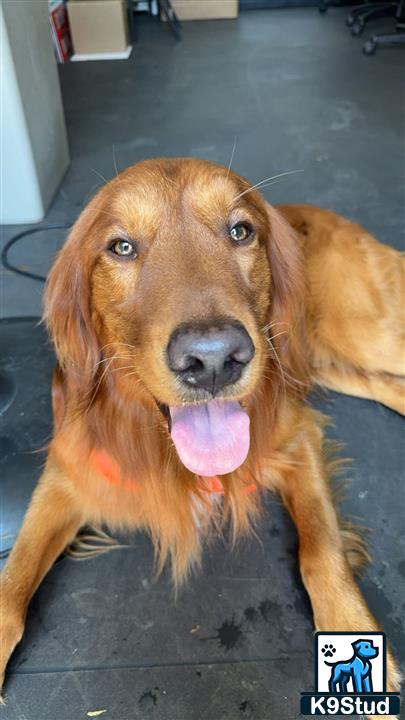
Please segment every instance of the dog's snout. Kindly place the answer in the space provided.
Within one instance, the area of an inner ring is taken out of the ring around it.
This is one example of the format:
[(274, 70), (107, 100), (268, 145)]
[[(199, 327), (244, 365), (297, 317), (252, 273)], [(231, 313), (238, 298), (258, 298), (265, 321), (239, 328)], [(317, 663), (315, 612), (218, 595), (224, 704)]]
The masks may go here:
[(185, 383), (191, 387), (207, 390), (214, 395), (225, 386), (236, 382), (241, 376), (244, 369), (252, 359), (255, 351), (253, 343), (245, 328), (240, 323), (223, 322), (207, 326), (201, 326), (194, 324), (183, 326), (174, 331), (170, 339), (167, 350), (167, 359), (169, 368)]

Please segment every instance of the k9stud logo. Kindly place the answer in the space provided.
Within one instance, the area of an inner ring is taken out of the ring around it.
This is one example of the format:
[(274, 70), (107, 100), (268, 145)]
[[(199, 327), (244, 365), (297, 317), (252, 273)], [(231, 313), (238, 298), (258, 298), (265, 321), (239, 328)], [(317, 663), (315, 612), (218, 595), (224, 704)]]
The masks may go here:
[(396, 693), (386, 693), (386, 642), (384, 633), (368, 632), (362, 633), (320, 632), (315, 635), (315, 693), (302, 693), (301, 702), (301, 714), (306, 715), (396, 715), (399, 711), (399, 699)]

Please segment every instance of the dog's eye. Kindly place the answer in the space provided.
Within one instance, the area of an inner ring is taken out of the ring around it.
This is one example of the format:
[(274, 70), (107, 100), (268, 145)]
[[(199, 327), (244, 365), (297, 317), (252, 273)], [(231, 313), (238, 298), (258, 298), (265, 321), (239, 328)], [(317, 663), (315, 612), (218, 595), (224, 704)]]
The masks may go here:
[(110, 246), (110, 251), (119, 256), (124, 257), (136, 257), (137, 253), (134, 245), (131, 241), (124, 239), (118, 239), (113, 241), (113, 242)]
[(229, 233), (232, 240), (235, 244), (239, 245), (243, 244), (252, 239), (253, 235), (253, 229), (248, 225), (244, 223), (238, 223), (232, 227), (231, 226)]

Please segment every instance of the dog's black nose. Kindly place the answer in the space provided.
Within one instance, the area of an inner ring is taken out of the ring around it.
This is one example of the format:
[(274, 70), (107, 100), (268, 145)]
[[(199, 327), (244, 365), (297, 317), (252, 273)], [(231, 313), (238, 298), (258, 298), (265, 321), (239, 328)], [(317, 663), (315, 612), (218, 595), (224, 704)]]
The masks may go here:
[(224, 321), (215, 324), (202, 326), (197, 324), (184, 325), (175, 330), (170, 339), (167, 349), (167, 360), (169, 368), (185, 383), (191, 387), (207, 390), (214, 395), (225, 386), (236, 382), (241, 376), (244, 369), (252, 359), (255, 351), (253, 343), (248, 333), (241, 324)]

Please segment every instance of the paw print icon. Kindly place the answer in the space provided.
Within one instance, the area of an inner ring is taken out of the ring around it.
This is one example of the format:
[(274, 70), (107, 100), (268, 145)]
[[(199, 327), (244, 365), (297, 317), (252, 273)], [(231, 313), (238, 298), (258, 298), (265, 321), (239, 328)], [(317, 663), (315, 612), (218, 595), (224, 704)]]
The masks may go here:
[(331, 644), (325, 644), (321, 649), (322, 652), (325, 658), (328, 657), (332, 658), (335, 652), (336, 654), (336, 648)]

